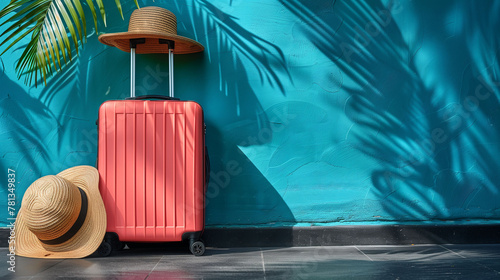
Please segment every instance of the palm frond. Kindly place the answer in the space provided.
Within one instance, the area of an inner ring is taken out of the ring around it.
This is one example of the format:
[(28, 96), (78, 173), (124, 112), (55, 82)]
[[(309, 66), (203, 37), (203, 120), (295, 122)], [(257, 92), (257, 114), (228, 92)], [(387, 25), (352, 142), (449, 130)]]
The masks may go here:
[[(1, 40), (0, 47), (5, 47), (1, 55), (16, 45), (27, 36), (31, 35), (30, 41), (26, 46), (16, 65), (16, 70), (19, 79), (25, 74), (25, 83), (31, 85), (34, 76), (35, 86), (37, 82), (38, 75), (43, 78), (45, 85), (48, 77), (61, 69), (74, 58), (73, 51), (78, 55), (78, 48), (85, 43), (87, 34), (85, 16), (81, 0), (13, 0), (0, 11), (0, 26), (11, 24), (0, 36)], [(98, 25), (97, 12), (101, 15), (104, 25), (106, 25), (106, 15), (103, 0), (95, 0), (98, 12), (92, 0), (85, 0), (93, 18), (96, 31)], [(120, 0), (115, 0), (119, 12), (123, 20), (123, 15)], [(137, 0), (133, 2), (139, 7)]]

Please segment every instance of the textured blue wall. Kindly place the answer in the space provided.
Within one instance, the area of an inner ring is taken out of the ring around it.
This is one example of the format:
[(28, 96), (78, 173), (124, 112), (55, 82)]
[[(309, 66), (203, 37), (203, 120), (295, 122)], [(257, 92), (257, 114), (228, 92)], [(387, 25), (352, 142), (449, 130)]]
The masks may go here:
[[(195, 100), (204, 107), (207, 125), (207, 143), (211, 157), (212, 175), (207, 194), (206, 222), (208, 226), (256, 226), (364, 224), (446, 222), (450, 221), (491, 223), (500, 221), (500, 118), (499, 95), (500, 1), (404, 1), (188, 0), (184, 1), (140, 1), (141, 6), (159, 5), (177, 14), (179, 34), (196, 39), (207, 48), (203, 54), (175, 56), (176, 96), (186, 100)], [(7, 168), (15, 169), (17, 202), (31, 182), (44, 175), (56, 173), (70, 166), (95, 163), (97, 148), (96, 120), (99, 104), (110, 99), (123, 99), (129, 95), (129, 55), (99, 43), (93, 32), (77, 59), (50, 80), (46, 87), (27, 87), (17, 80), (13, 67), (22, 50), (11, 51), (1, 57), (0, 92), (0, 183), (0, 226), (7, 225)], [(137, 58), (137, 93), (168, 94), (167, 59), (161, 55), (142, 55)], [(134, 6), (132, 1), (122, 1), (126, 21), (121, 20), (111, 0), (107, 2), (108, 25), (98, 31), (107, 33), (125, 31)]]

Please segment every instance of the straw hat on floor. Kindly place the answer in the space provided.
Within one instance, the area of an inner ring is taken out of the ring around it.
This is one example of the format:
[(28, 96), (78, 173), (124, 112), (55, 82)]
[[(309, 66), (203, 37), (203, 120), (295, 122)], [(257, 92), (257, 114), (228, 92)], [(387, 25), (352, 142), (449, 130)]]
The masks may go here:
[(130, 52), (130, 39), (136, 39), (145, 38), (145, 43), (136, 45), (136, 54), (153, 53), (168, 53), (168, 48), (167, 44), (160, 44), (159, 39), (171, 40), (175, 42), (174, 54), (184, 54), (201, 52), (205, 49), (201, 44), (191, 39), (177, 35), (177, 23), (176, 16), (171, 12), (163, 8), (151, 6), (134, 10), (130, 18), (128, 32), (104, 34), (100, 35), (98, 39), (102, 43), (107, 45), (116, 47), (125, 52)]
[(15, 223), (16, 231), (16, 254), (21, 256), (37, 258), (79, 258), (87, 256), (96, 251), (103, 240), (106, 229), (106, 211), (98, 189), (99, 173), (93, 166), (78, 166), (68, 169), (56, 175), (45, 176), (37, 180), (29, 186), (24, 195), (21, 208)]

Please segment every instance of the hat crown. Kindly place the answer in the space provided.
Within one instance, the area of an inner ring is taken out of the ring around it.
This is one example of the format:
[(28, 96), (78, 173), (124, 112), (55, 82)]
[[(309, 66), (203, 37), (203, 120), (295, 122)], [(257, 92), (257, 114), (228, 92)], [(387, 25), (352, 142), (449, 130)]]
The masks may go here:
[(177, 35), (177, 23), (176, 16), (171, 12), (163, 8), (157, 7), (145, 7), (140, 9), (134, 10), (130, 18), (128, 32), (147, 32), (168, 33), (172, 34)]
[(59, 237), (66, 233), (76, 221), (79, 215), (81, 207), (81, 195), (79, 189), (71, 182), (58, 176), (49, 175), (41, 178), (34, 182), (30, 188), (25, 193), (22, 204), (25, 209), (26, 224), (29, 230), (41, 240), (51, 240)]

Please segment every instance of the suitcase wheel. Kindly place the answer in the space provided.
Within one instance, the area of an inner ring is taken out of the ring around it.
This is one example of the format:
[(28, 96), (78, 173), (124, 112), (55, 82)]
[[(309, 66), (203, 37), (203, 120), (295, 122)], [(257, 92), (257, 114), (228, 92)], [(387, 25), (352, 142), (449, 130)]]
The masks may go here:
[(108, 232), (105, 234), (104, 241), (105, 241), (111, 245), (112, 251), (119, 251), (123, 250), (126, 244), (125, 243), (120, 241), (118, 236), (116, 233), (112, 232)]
[(106, 257), (110, 255), (112, 251), (112, 247), (111, 244), (104, 240), (103, 240), (101, 244), (97, 250), (98, 255), (102, 257)]
[(191, 241), (190, 244), (190, 249), (191, 253), (195, 256), (201, 256), (204, 254), (205, 250), (205, 246), (203, 242), (201, 241), (194, 241), (196, 242)]

